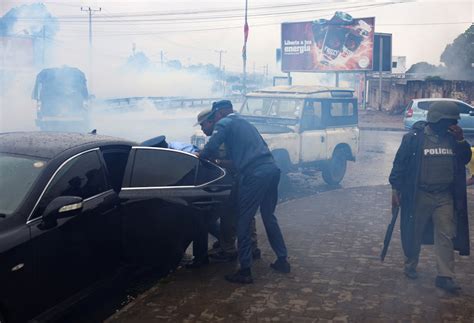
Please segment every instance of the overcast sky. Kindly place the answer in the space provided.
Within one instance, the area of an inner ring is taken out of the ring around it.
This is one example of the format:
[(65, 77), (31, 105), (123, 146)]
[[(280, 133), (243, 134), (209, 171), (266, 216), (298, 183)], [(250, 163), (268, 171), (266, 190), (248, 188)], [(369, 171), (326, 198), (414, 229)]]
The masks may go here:
[[(81, 6), (90, 6), (94, 9), (103, 8), (94, 17), (94, 44), (96, 61), (102, 64), (119, 65), (131, 52), (134, 43), (137, 50), (145, 52), (155, 62), (160, 62), (160, 51), (164, 52), (165, 59), (180, 59), (183, 64), (210, 63), (218, 65), (218, 50), (223, 50), (222, 62), (227, 70), (242, 71), (243, 15), (246, 0), (208, 1), (94, 1), (57, 0), (44, 2), (53, 15), (60, 17), (60, 29), (54, 44), (62, 49), (57, 56), (58, 63), (83, 66), (87, 54), (88, 28), (86, 12), (81, 12)], [(408, 66), (419, 61), (426, 61), (438, 65), (440, 56), (446, 45), (451, 42), (473, 22), (474, 6), (472, 0), (410, 1), (397, 0), (361, 1), (336, 1), (306, 0), (284, 1), (280, 0), (264, 1), (249, 0), (248, 8), (250, 32), (248, 42), (248, 70), (262, 71), (264, 65), (268, 64), (270, 72), (276, 72), (275, 49), (280, 46), (280, 23), (291, 21), (305, 21), (320, 18), (330, 18), (336, 10), (345, 11), (355, 17), (375, 17), (376, 32), (393, 33), (393, 55), (407, 56)], [(38, 1), (23, 1), (1, 0), (0, 13), (3, 14), (13, 7)], [(169, 13), (179, 13), (170, 17)]]

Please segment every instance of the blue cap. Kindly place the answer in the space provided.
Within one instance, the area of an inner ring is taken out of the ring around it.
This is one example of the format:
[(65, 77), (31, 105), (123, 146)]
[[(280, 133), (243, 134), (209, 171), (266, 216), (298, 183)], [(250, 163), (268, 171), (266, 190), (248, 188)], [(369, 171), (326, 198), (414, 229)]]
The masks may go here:
[(222, 109), (229, 108), (233, 109), (233, 106), (230, 100), (222, 100), (214, 102), (213, 101), (212, 108), (212, 112), (215, 112)]

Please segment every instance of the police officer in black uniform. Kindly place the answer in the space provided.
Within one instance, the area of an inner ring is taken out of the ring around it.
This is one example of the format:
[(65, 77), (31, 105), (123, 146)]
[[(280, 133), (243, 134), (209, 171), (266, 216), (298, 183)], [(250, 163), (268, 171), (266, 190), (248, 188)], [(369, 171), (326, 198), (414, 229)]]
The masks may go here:
[(224, 100), (213, 103), (213, 110), (215, 126), (211, 137), (200, 154), (200, 157), (209, 159), (214, 158), (218, 154), (220, 146), (224, 143), (228, 154), (239, 174), (238, 195), (238, 212), (237, 227), (238, 255), (241, 268), (235, 273), (225, 277), (228, 281), (238, 283), (252, 283), (251, 266), (252, 261), (251, 240), (251, 223), (259, 207), (267, 235), (271, 246), (278, 258), (271, 266), (275, 270), (286, 273), (290, 273), (290, 265), (287, 260), (287, 249), (277, 220), (274, 214), (278, 198), (278, 185), (280, 177), (280, 172), (266, 143), (253, 125), (233, 112), (232, 103), (228, 100)]
[(402, 245), (406, 257), (404, 272), (409, 279), (417, 279), (416, 269), (418, 262), (421, 244), (434, 244), (438, 275), (435, 281), (436, 286), (450, 292), (455, 292), (461, 288), (453, 281), (454, 273), (454, 249), (458, 250), (461, 255), (469, 255), (469, 238), (466, 197), (466, 184), (465, 165), (471, 160), (471, 151), (470, 146), (464, 139), (462, 130), (457, 124), (460, 117), (458, 108), (455, 103), (444, 101), (438, 101), (429, 108), (426, 122), (419, 122), (414, 125), (412, 131), (405, 135), (395, 158), (389, 180), (392, 186), (392, 207), (401, 206), (401, 223)]

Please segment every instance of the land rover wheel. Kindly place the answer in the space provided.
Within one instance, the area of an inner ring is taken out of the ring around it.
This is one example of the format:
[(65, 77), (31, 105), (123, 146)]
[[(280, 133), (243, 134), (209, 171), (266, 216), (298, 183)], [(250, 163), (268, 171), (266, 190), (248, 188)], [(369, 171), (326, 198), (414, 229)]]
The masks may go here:
[(347, 166), (347, 159), (345, 154), (342, 149), (336, 149), (334, 152), (332, 157), (327, 163), (323, 169), (322, 174), (324, 180), (327, 184), (331, 185), (335, 185), (339, 184), (342, 180), (345, 174)]

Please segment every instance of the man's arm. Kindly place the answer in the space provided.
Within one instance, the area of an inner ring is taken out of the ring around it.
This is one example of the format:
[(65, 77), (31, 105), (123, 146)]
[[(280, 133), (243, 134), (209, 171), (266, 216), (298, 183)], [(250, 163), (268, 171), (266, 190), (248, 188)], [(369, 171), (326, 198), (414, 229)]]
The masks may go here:
[(389, 181), (392, 186), (392, 188), (398, 191), (401, 191), (406, 175), (408, 167), (408, 162), (410, 154), (409, 148), (410, 138), (408, 133), (403, 138), (400, 146), (396, 154), (395, 158), (393, 162), (393, 166), (389, 177)]
[(460, 163), (464, 165), (466, 165), (471, 160), (472, 154), (471, 147), (469, 143), (467, 141), (463, 140), (464, 141), (457, 141), (455, 145), (455, 153)]
[(215, 126), (215, 128), (208, 142), (198, 156), (201, 158), (208, 159), (219, 156), (218, 155), (220, 147), (224, 142), (226, 137), (229, 130), (231, 120), (227, 119), (221, 119)]

